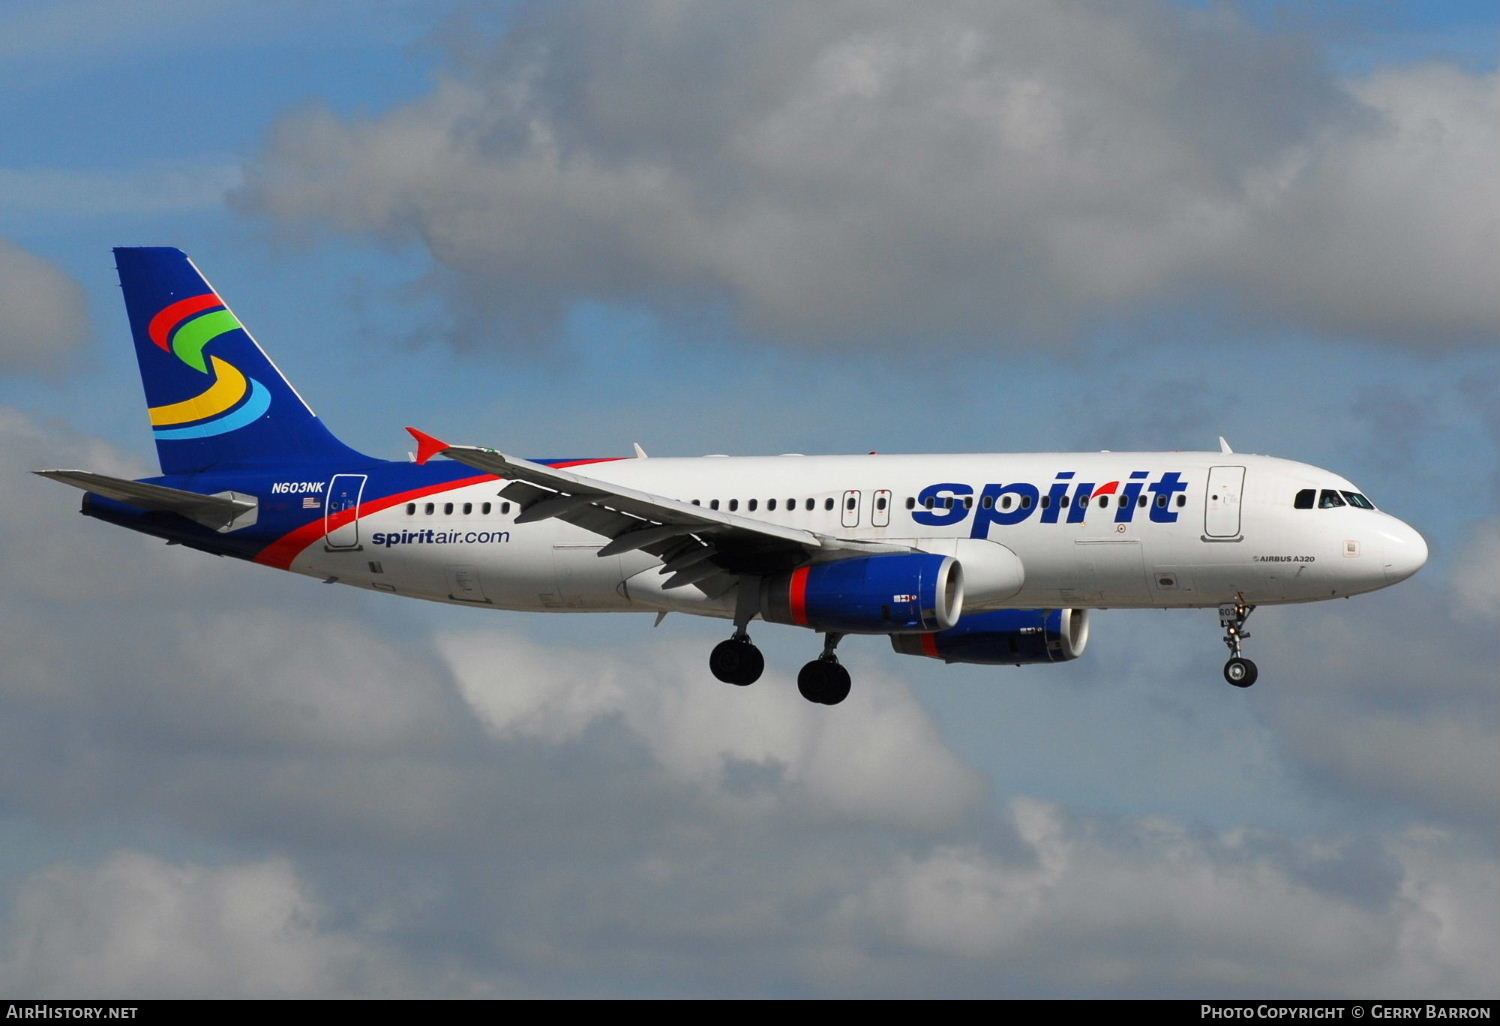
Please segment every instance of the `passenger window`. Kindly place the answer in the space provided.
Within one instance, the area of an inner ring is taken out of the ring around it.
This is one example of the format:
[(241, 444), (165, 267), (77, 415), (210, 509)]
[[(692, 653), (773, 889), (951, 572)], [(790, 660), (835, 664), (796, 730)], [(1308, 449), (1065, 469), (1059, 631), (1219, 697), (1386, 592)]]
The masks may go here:
[(963, 501), (966, 509), (972, 509), (974, 501), (972, 496), (966, 496)]
[(432, 503), (426, 503), (424, 507), (424, 515), (432, 515), (435, 510), (435, 505)]
[(504, 515), (508, 515), (510, 512), (511, 504), (508, 502), (502, 502), (500, 512)]
[(491, 514), (492, 510), (492, 504), (489, 502), (484, 502), (481, 507), (481, 515), (487, 516)]
[(1070, 504), (1070, 497), (1066, 494), (1061, 497), (1060, 502), (1061, 508), (1068, 508)]
[(415, 514), (416, 510), (416, 503), (408, 503), (406, 506), (406, 515), (411, 516)]
[(747, 510), (752, 512), (756, 510), (758, 505), (758, 500), (752, 498), (747, 501)]
[(1001, 510), (1009, 510), (1011, 506), (1012, 495), (1006, 494), (1001, 497)]
[(1310, 488), (1301, 490), (1297, 493), (1294, 499), (1294, 508), (1299, 509), (1313, 509), (1316, 495), (1316, 490)]
[(924, 509), (930, 510), (934, 508), (935, 502), (933, 497), (929, 496), (924, 501)]
[(905, 507), (907, 510), (911, 510), (915, 508), (915, 501), (914, 497), (907, 497), (905, 501)]
[(709, 502), (709, 509), (717, 511), (719, 508), (719, 499), (714, 499)]
[(1045, 509), (1050, 508), (1050, 496), (1046, 495), (1042, 495), (1040, 501), (1040, 508)]
[(452, 515), (454, 508), (454, 503), (445, 503), (443, 509), (444, 515)]
[(851, 511), (855, 509), (856, 503), (856, 498), (850, 497), (845, 500), (845, 509)]
[(733, 512), (738, 510), (739, 503), (738, 499), (730, 499), (728, 502), (728, 510)]
[(1167, 504), (1167, 499), (1165, 495), (1158, 495), (1155, 503), (1158, 508), (1166, 508)]
[(1100, 496), (1098, 504), (1100, 508), (1107, 508), (1108, 502), (1108, 496)]
[(879, 511), (886, 511), (888, 500), (886, 496), (883, 495), (878, 497), (876, 503), (876, 509)]
[(464, 503), (462, 509), (463, 515), (471, 515), (473, 508), (472, 503)]
[(1128, 497), (1122, 494), (1118, 499), (1118, 506), (1123, 509), (1128, 503)]
[(832, 511), (834, 507), (834, 500), (830, 497), (825, 500), (824, 507), (826, 511)]
[(777, 500), (774, 498), (768, 500), (767, 507), (768, 511), (775, 511), (777, 508)]
[(1143, 494), (1138, 497), (1138, 502), (1137, 504), (1139, 508), (1145, 508), (1148, 503), (1148, 499), (1146, 495)]
[(1184, 507), (1187, 503), (1187, 498), (1185, 494), (1179, 493), (1176, 498), (1176, 504), (1179, 508)]
[(1319, 507), (1323, 509), (1341, 507), (1345, 505), (1344, 501), (1340, 496), (1337, 491), (1329, 489), (1323, 489), (1320, 495)]
[(1022, 495), (1020, 501), (1021, 509), (1030, 509), (1032, 505), (1032, 498), (1028, 495)]

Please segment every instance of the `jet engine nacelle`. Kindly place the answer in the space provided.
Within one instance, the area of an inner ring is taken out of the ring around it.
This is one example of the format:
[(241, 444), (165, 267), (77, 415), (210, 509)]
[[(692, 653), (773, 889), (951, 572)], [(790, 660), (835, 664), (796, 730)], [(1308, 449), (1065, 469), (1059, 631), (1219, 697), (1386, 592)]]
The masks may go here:
[(1019, 557), (1008, 547), (991, 540), (966, 538), (952, 539), (937, 539), (923, 538), (918, 543), (924, 552), (954, 556), (962, 564), (965, 609), (974, 612), (995, 609), (1020, 591), (1025, 582), (1025, 568)]
[(963, 571), (958, 561), (949, 556), (924, 553), (897, 554), (853, 558), (808, 566), (766, 578), (762, 589), (761, 616), (770, 622), (807, 626), (816, 630), (849, 633), (889, 633), (942, 631), (960, 622), (964, 596)]
[(1077, 658), (1085, 649), (1089, 634), (1088, 611), (1083, 609), (1044, 609), (1040, 610), (1000, 610), (963, 616), (955, 626), (939, 632), (892, 636), (892, 646), (899, 653), (941, 659), (949, 663), (968, 663), (996, 665), (1061, 662)]

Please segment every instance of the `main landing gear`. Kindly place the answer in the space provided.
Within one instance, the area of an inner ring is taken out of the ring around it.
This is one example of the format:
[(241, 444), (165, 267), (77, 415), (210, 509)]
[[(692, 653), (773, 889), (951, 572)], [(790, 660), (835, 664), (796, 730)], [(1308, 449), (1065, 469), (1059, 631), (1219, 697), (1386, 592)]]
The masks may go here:
[(1243, 627), (1256, 606), (1245, 604), (1241, 598), (1236, 603), (1221, 605), (1219, 609), (1221, 627), (1226, 631), (1223, 640), (1230, 651), (1232, 657), (1226, 662), (1223, 672), (1226, 681), (1236, 687), (1247, 688), (1254, 684), (1259, 676), (1255, 662), (1241, 656), (1241, 643), (1251, 636)]
[[(850, 673), (839, 663), (834, 651), (843, 634), (831, 633), (825, 635), (824, 649), (818, 658), (806, 664), (798, 674), (798, 689), (804, 698), (817, 704), (835, 705), (843, 701), (851, 691)], [(747, 686), (760, 678), (764, 669), (764, 657), (743, 629), (737, 629), (732, 637), (716, 645), (710, 656), (710, 670), (718, 680), (738, 686)]]
[(851, 689), (850, 673), (839, 663), (834, 651), (843, 634), (829, 633), (825, 635), (824, 650), (818, 658), (804, 665), (798, 676), (798, 688), (803, 697), (811, 702), (828, 705), (837, 705), (847, 697)]
[(737, 595), (733, 634), (731, 638), (718, 644), (710, 655), (710, 670), (718, 680), (738, 686), (748, 686), (760, 678), (764, 669), (764, 656), (751, 641), (746, 628), (758, 610), (760, 589), (758, 580), (750, 579), (742, 582)]
[(764, 657), (743, 629), (738, 629), (731, 638), (718, 644), (710, 654), (710, 670), (718, 680), (738, 686), (746, 686), (755, 682), (762, 675), (764, 667)]

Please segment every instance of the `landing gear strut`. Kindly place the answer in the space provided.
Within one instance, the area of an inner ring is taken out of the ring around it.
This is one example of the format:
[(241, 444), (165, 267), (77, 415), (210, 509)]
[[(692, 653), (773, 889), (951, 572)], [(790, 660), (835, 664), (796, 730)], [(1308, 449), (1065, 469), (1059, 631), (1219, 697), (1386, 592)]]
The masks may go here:
[(1225, 665), (1223, 672), (1226, 681), (1236, 687), (1247, 688), (1254, 684), (1259, 676), (1255, 662), (1241, 656), (1241, 643), (1251, 636), (1243, 627), (1256, 606), (1245, 604), (1242, 598), (1233, 603), (1219, 606), (1221, 627), (1226, 631), (1223, 640), (1232, 655)]
[(828, 705), (836, 705), (843, 701), (851, 691), (851, 679), (849, 673), (839, 662), (834, 650), (843, 635), (831, 632), (825, 635), (824, 649), (820, 656), (803, 667), (798, 676), (798, 688), (803, 697), (811, 702)]
[(764, 668), (764, 659), (762, 653), (752, 642), (745, 630), (737, 630), (731, 638), (720, 643), (712, 650), (709, 663), (711, 671), (718, 680), (738, 686), (748, 686), (760, 678)]
[(738, 686), (748, 686), (759, 679), (764, 669), (764, 656), (751, 641), (746, 628), (759, 609), (760, 579), (747, 576), (741, 580), (736, 598), (733, 633), (731, 638), (718, 644), (710, 654), (710, 670), (718, 680)]

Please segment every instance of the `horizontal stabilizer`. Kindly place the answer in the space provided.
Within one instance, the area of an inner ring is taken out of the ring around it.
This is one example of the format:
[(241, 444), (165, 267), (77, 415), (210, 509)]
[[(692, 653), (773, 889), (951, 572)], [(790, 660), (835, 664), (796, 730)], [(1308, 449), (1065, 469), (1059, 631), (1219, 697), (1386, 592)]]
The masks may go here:
[(34, 473), (113, 500), (144, 509), (175, 513), (222, 533), (253, 525), (256, 520), (259, 500), (233, 491), (210, 495), (77, 470), (42, 470)]

